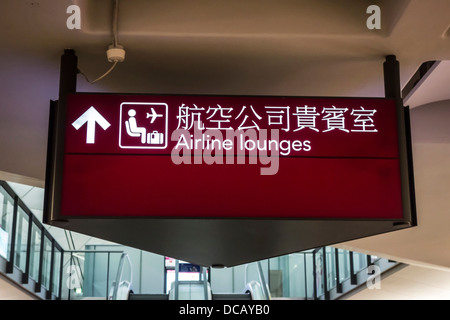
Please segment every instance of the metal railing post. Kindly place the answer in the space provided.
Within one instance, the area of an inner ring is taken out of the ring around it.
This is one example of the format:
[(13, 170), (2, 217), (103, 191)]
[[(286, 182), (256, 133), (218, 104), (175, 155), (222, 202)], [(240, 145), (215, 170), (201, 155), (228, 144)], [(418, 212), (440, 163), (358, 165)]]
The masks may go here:
[(204, 296), (205, 300), (208, 300), (208, 284), (207, 286), (208, 282), (207, 279), (206, 268), (202, 267), (201, 267), (203, 278), (204, 292)]
[(268, 300), (270, 296), (270, 295), (268, 291), (267, 283), (266, 283), (262, 268), (261, 262), (259, 260), (257, 263), (259, 276), (261, 284), (262, 288), (263, 286), (263, 291), (266, 299)]
[(335, 248), (335, 259), (336, 277), (336, 283), (337, 293), (342, 293), (342, 285), (340, 277), (340, 273), (339, 256), (339, 249), (337, 248)]
[(60, 270), (59, 283), (58, 298), (60, 301), (62, 297), (62, 293), (63, 277), (63, 273), (64, 255), (64, 251), (61, 247), (60, 249), (61, 253), (60, 264)]
[[(73, 262), (73, 252), (70, 252), (70, 258), (69, 269), (72, 264)], [(70, 287), (72, 286), (68, 285), (67, 288), (68, 286), (68, 300), (70, 300), (71, 296), (71, 289)], [(69, 284), (70, 282), (71, 273), (69, 276)]]
[(175, 290), (174, 295), (174, 299), (177, 300), (178, 300), (179, 296), (179, 289), (178, 291), (179, 283), (179, 261), (177, 258), (175, 261), (175, 275), (174, 288)]
[(22, 275), (22, 284), (27, 284), (29, 280), (30, 263), (31, 249), (31, 237), (33, 221), (32, 217), (34, 216), (28, 214), (28, 212), (26, 212), (29, 222), (27, 234), (26, 257), (26, 261), (25, 270), (23, 274)]
[(47, 299), (51, 299), (51, 297), (53, 290), (53, 286), (54, 268), (54, 264), (55, 246), (55, 241), (53, 238), (51, 241), (52, 250), (51, 248), (50, 268), (49, 283), (49, 287), (47, 290), (46, 295)]
[(107, 257), (107, 272), (106, 289), (106, 300), (108, 300), (109, 292), (109, 282), (110, 266), (110, 252), (108, 252)]

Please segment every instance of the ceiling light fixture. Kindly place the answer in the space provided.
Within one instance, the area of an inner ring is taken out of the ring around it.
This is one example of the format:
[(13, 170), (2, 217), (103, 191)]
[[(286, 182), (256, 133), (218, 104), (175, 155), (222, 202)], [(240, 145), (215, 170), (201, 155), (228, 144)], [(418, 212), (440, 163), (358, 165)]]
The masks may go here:
[(125, 59), (125, 51), (122, 46), (118, 44), (118, 34), (117, 30), (118, 26), (119, 2), (119, 0), (114, 0), (113, 18), (112, 27), (113, 40), (111, 46), (110, 44), (106, 53), (108, 61), (114, 63), (103, 75), (92, 81), (90, 81), (84, 73), (78, 68), (78, 72), (83, 75), (87, 82), (92, 84), (102, 79), (108, 75), (116, 66), (119, 62), (123, 62)]

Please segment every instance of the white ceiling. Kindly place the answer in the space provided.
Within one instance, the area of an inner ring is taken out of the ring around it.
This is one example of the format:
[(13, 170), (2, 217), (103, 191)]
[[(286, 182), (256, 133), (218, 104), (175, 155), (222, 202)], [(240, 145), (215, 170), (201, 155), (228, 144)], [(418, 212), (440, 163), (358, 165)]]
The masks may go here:
[(439, 61), (422, 80), (418, 83), (413, 91), (404, 99), (404, 103), (412, 108), (425, 105), (431, 103), (438, 101), (446, 100), (450, 99), (450, 86), (444, 84), (450, 84), (450, 61)]

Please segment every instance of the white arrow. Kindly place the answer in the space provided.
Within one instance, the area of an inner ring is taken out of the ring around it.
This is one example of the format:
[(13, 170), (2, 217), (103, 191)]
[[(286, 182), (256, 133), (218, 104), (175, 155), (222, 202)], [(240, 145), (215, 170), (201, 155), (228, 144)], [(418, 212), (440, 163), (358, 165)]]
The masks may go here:
[(95, 123), (97, 123), (105, 130), (110, 127), (110, 123), (92, 106), (76, 120), (71, 125), (77, 130), (83, 126), (87, 121), (87, 128), (86, 143), (91, 144), (95, 143)]

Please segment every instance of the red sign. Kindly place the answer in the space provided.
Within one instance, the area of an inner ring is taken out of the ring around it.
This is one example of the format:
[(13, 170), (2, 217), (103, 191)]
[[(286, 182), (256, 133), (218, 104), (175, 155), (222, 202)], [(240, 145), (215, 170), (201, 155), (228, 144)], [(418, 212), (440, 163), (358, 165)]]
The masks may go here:
[(397, 126), (396, 105), (394, 100), (370, 98), (330, 98), (145, 95), (73, 94), (69, 96), (67, 106), (61, 210), (61, 217), (139, 217), (264, 218), (351, 219), (403, 219)]

